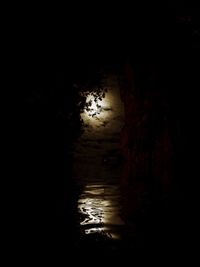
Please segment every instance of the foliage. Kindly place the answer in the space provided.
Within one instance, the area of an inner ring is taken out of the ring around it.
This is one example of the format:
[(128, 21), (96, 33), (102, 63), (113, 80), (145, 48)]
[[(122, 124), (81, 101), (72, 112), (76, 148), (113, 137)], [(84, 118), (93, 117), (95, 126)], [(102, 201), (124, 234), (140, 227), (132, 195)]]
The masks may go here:
[(83, 79), (77, 79), (75, 83), (73, 85), (73, 89), (77, 91), (78, 93), (78, 101), (77, 105), (80, 113), (85, 109), (89, 111), (90, 108), (92, 104), (92, 100), (86, 102), (88, 96), (90, 95), (97, 104), (98, 100), (100, 100), (101, 101), (105, 96), (106, 91), (107, 93), (107, 89), (105, 83), (105, 77), (103, 73), (102, 72), (99, 72), (95, 73), (90, 73), (90, 75), (88, 75)]

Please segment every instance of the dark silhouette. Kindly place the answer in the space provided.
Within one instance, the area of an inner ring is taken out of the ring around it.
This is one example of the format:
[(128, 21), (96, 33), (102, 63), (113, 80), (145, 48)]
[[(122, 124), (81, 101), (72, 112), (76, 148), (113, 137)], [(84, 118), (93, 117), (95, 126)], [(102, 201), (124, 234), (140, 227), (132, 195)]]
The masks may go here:
[[(119, 79), (121, 95), (125, 108), (125, 125), (122, 132), (121, 146), (123, 157), (124, 171), (121, 183), (122, 192), (125, 196), (123, 215), (126, 220), (136, 226), (134, 246), (147, 249), (180, 246), (187, 249), (191, 244), (192, 236), (196, 234), (195, 224), (198, 199), (197, 184), (198, 164), (195, 152), (199, 138), (197, 129), (198, 119), (198, 99), (196, 91), (199, 87), (199, 9), (168, 9), (164, 11), (148, 11), (134, 12), (126, 17), (123, 22), (117, 21), (115, 26), (107, 17), (102, 23), (87, 27), (82, 24), (71, 34), (67, 33), (67, 41), (63, 41), (63, 35), (67, 32), (65, 25), (57, 30), (48, 30), (45, 36), (31, 33), (32, 43), (24, 49), (20, 59), (21, 65), (16, 69), (17, 77), (17, 90), (20, 100), (13, 114), (15, 121), (13, 133), (16, 147), (12, 147), (13, 155), (12, 195), (14, 208), (11, 227), (16, 241), (20, 238), (22, 245), (28, 253), (43, 251), (44, 247), (48, 252), (65, 250), (68, 245), (72, 251), (77, 251), (76, 241), (79, 236), (76, 209), (76, 202), (79, 190), (71, 174), (73, 159), (72, 153), (73, 145), (83, 130), (80, 114), (84, 107), (87, 93), (92, 91), (95, 98), (104, 96), (103, 74), (115, 74)], [(48, 41), (55, 38), (55, 45)], [(92, 247), (93, 241), (89, 240), (89, 246)], [(102, 249), (103, 240), (98, 249)]]

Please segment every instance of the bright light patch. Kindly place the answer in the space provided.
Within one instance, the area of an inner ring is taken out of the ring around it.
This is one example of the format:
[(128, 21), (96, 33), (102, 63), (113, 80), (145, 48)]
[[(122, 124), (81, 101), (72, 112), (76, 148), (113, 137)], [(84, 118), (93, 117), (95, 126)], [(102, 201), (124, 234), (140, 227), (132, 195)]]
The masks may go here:
[(116, 88), (111, 88), (107, 87), (107, 92), (105, 93), (105, 97), (100, 100), (99, 98), (95, 99), (94, 95), (90, 93), (87, 97), (86, 101), (86, 105), (82, 113), (81, 112), (81, 117), (85, 126), (86, 126), (85, 131), (85, 133), (88, 133), (88, 131), (95, 130), (95, 133), (112, 132), (120, 131), (118, 130), (122, 127), (124, 110), (123, 109), (123, 105), (120, 98), (120, 93), (118, 89)]
[(93, 118), (97, 118), (104, 117), (106, 112), (106, 111), (110, 111), (110, 105), (108, 97), (106, 95), (102, 100), (98, 99), (95, 100), (94, 96), (92, 95), (88, 95), (86, 102), (88, 104), (89, 104), (88, 108), (85, 109), (85, 113), (89, 116)]
[(82, 116), (83, 121), (87, 124), (89, 124), (95, 126), (101, 125), (104, 122), (108, 121), (110, 118), (113, 110), (111, 106), (112, 104), (112, 98), (109, 92), (107, 93), (106, 93), (104, 98), (101, 99), (103, 100), (97, 99), (95, 100), (94, 96), (92, 94), (88, 95), (87, 99), (86, 100), (86, 104), (87, 104), (81, 116)]
[(105, 234), (111, 238), (116, 239), (120, 239), (120, 234), (115, 231), (117, 227), (125, 225), (120, 216), (120, 203), (118, 197), (118, 193), (116, 196), (117, 190), (118, 190), (116, 186), (103, 184), (99, 185), (93, 184), (94, 185), (89, 185), (85, 187), (82, 194), (79, 199), (78, 204), (78, 208), (79, 212), (82, 216), (82, 221), (81, 219), (80, 224), (85, 230), (85, 234), (91, 234), (96, 233)]
[(103, 112), (106, 107), (106, 103), (105, 99), (99, 100), (98, 98), (95, 102), (95, 100), (94, 96), (90, 95), (87, 98), (86, 103), (90, 105), (89, 106), (85, 111), (87, 115), (93, 117), (97, 116), (102, 115), (101, 113)]

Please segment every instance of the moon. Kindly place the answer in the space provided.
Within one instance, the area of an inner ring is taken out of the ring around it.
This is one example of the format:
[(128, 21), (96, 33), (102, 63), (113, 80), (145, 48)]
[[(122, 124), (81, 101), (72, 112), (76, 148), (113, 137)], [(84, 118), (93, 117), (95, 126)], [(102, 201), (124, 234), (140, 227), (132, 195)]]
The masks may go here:
[(87, 96), (86, 103), (85, 107), (81, 115), (82, 120), (85, 127), (85, 135), (95, 136), (97, 133), (107, 136), (108, 132), (110, 133), (120, 131), (123, 124), (124, 112), (124, 107), (122, 101), (120, 97), (120, 92), (118, 84), (116, 81), (109, 80), (106, 85), (107, 91), (104, 98), (100, 99), (95, 99), (92, 93)]
[(108, 95), (105, 95), (105, 98), (101, 99), (103, 100), (98, 99), (97, 98), (95, 102), (95, 100), (94, 96), (90, 94), (87, 98), (86, 100), (86, 104), (90, 104), (88, 108), (84, 110), (86, 115), (91, 119), (101, 119), (105, 118), (108, 114), (108, 111), (111, 111), (110, 102), (109, 104), (109, 99)]

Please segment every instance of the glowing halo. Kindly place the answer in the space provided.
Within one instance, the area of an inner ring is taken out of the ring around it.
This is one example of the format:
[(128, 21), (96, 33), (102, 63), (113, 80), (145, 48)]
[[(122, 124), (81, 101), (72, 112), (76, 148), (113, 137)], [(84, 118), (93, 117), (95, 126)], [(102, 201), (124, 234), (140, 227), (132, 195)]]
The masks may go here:
[(108, 106), (108, 102), (105, 98), (101, 100), (99, 99), (97, 99), (95, 100), (94, 96), (90, 95), (87, 98), (86, 102), (87, 106), (87, 108), (85, 108), (85, 111), (87, 115), (93, 117), (97, 117), (103, 113), (104, 111), (109, 109)]
[(84, 123), (89, 124), (94, 126), (98, 126), (99, 124), (109, 120), (110, 117), (112, 112), (111, 103), (112, 105), (109, 93), (106, 93), (104, 98), (100, 99), (96, 98), (91, 94), (88, 95), (86, 101), (86, 105), (84, 111), (81, 116), (84, 122)]

